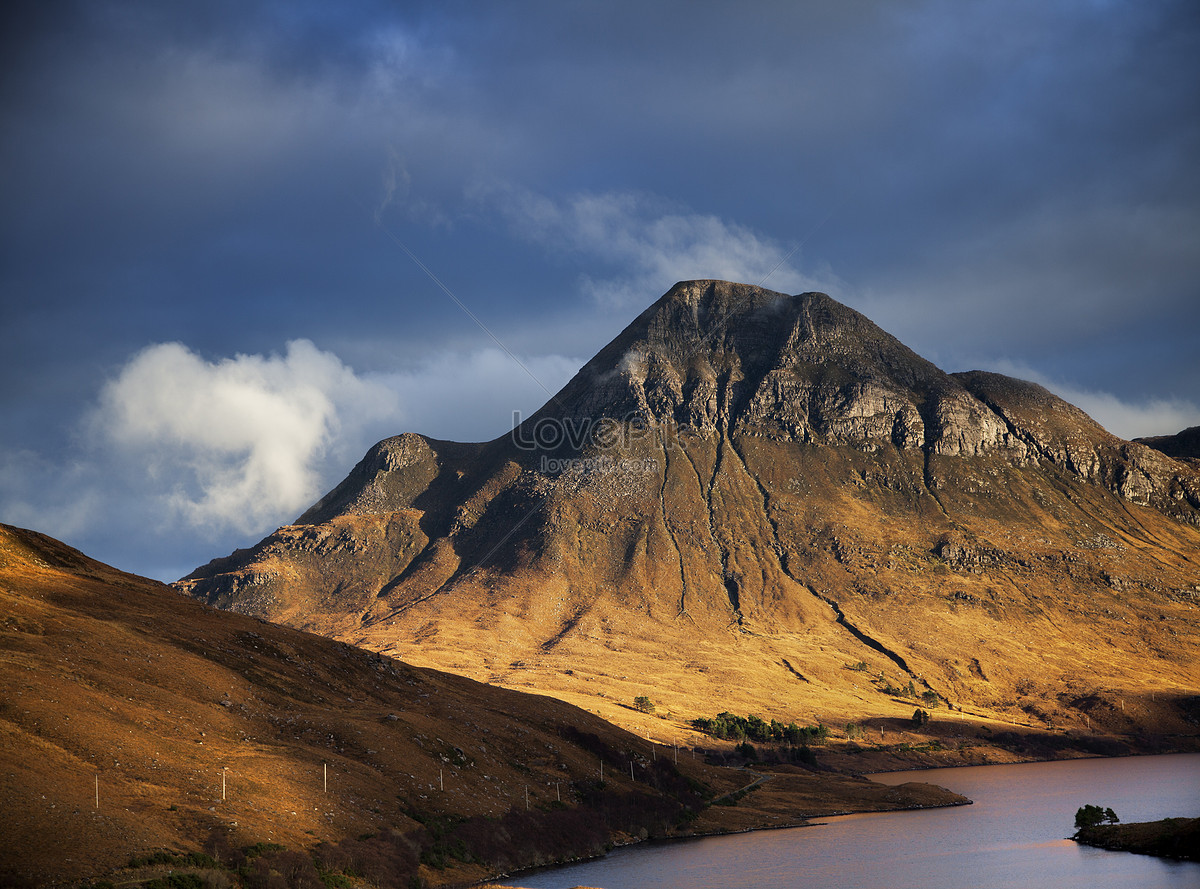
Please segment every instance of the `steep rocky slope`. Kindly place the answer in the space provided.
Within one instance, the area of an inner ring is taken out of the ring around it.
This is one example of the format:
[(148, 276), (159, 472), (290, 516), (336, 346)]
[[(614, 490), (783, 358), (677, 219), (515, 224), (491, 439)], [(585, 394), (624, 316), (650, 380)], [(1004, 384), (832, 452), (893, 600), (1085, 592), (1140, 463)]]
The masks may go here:
[[(485, 444), (442, 443), (409, 433), (378, 443), (342, 483), (298, 520), (250, 548), (196, 570), (178, 588), (209, 602), (488, 681), (549, 692), (643, 732), (678, 733), (687, 719), (728, 709), (785, 718), (851, 721), (912, 714), (914, 695), (992, 720), (1130, 737), (1148, 732), (1192, 744), (1200, 679), (1200, 477), (1192, 468), (1148, 447), (1114, 438), (1081, 412), (1038, 386), (990, 373), (945, 374), (859, 314), (818, 293), (790, 296), (723, 281), (682, 282), (642, 314), (536, 414), (507, 436)], [(677, 720), (670, 726), (627, 707), (640, 694)]]

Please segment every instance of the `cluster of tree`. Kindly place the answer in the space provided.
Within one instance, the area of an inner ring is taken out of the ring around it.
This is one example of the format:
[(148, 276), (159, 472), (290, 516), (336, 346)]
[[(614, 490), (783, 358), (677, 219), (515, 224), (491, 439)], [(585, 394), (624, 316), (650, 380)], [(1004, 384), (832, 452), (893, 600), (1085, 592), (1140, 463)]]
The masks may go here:
[(912, 721), (915, 726), (921, 727), (929, 723), (931, 717), (927, 711), (918, 708), (914, 713), (912, 717)]
[(634, 707), (639, 711), (645, 713), (655, 713), (655, 705), (648, 696), (642, 695), (634, 698)]
[(1095, 827), (1104, 823), (1114, 824), (1121, 821), (1111, 808), (1104, 808), (1090, 804), (1080, 807), (1077, 811), (1075, 817), (1075, 827), (1079, 830)]
[(712, 718), (701, 717), (691, 721), (693, 727), (715, 738), (726, 740), (784, 743), (797, 746), (813, 744), (823, 744), (830, 734), (825, 725), (800, 726), (793, 722), (784, 724), (774, 719), (768, 722), (753, 714), (743, 717), (727, 712), (723, 712)]
[(915, 699), (919, 699), (926, 707), (933, 709), (939, 706), (941, 700), (936, 692), (929, 690), (918, 692), (911, 678), (906, 686), (899, 687), (892, 685), (890, 681), (881, 680), (880, 691), (891, 696)]
[(711, 750), (706, 753), (706, 761), (715, 765), (738, 765), (751, 762), (768, 764), (787, 763), (796, 763), (807, 766), (817, 766), (817, 757), (808, 745), (793, 746), (767, 747), (760, 750), (746, 740), (727, 752)]
[(897, 697), (916, 698), (917, 694), (914, 682), (911, 679), (906, 686), (900, 687), (893, 685), (889, 680), (881, 680), (880, 691), (886, 694)]

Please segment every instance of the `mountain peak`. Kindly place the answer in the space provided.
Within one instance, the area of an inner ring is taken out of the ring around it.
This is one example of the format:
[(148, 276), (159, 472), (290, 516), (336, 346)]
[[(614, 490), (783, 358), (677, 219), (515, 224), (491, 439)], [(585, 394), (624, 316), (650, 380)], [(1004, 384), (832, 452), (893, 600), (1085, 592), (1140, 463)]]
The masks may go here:
[(553, 419), (610, 420), (673, 425), (703, 433), (748, 431), (794, 441), (926, 449), (945, 454), (976, 453), (995, 446), (1021, 449), (998, 419), (952, 378), (862, 315), (822, 293), (785, 294), (745, 284), (703, 279), (678, 283), (595, 356), (560, 393), (529, 421), (533, 426)]

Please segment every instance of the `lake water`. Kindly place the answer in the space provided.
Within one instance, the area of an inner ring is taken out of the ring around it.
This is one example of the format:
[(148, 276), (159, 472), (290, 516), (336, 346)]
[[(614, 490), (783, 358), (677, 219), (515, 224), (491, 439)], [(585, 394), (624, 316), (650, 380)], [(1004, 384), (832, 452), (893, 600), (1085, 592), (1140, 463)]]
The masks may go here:
[(910, 812), (839, 816), (816, 826), (626, 847), (600, 860), (522, 876), (513, 883), (533, 889), (568, 889), (579, 885), (609, 889), (804, 889), (851, 889), (995, 889), (1015, 887), (1146, 889), (1200, 887), (1200, 864), (1173, 862), (1146, 856), (1092, 849), (1063, 838), (1074, 832), (1074, 811), (1088, 803), (1112, 808), (1125, 823), (1179, 816), (1200, 817), (1200, 753), (900, 772), (870, 776), (886, 784), (921, 781), (945, 786), (976, 801), (972, 806)]

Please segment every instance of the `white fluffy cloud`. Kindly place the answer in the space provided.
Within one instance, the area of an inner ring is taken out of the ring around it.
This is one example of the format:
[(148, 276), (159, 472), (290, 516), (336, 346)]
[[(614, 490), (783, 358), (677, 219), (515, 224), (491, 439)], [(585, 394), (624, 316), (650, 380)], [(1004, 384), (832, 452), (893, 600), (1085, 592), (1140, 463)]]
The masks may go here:
[(308, 340), (291, 341), (283, 355), (240, 355), (211, 363), (179, 343), (156, 344), (141, 351), (105, 386), (91, 421), (93, 429), (120, 455), (142, 461), (153, 489), (188, 526), (257, 530), (288, 513), (300, 511), (322, 492), (324, 461), (340, 452), (358, 429), (398, 414), (397, 393), (377, 382), (359, 377), (333, 354), (320, 351)]
[(340, 481), (375, 441), (407, 430), (437, 438), (470, 441), (491, 439), (509, 431), (516, 412), (528, 417), (579, 368), (580, 361), (559, 356), (519, 356), (520, 364), (498, 347), (441, 355), (396, 372), (358, 374), (337, 356), (305, 340), (294, 340), (278, 355), (245, 354), (209, 360), (180, 343), (156, 343), (134, 354), (102, 388), (65, 459), (22, 449), (0, 453), (0, 520), (47, 532), (113, 564), (168, 581), (293, 519)]

